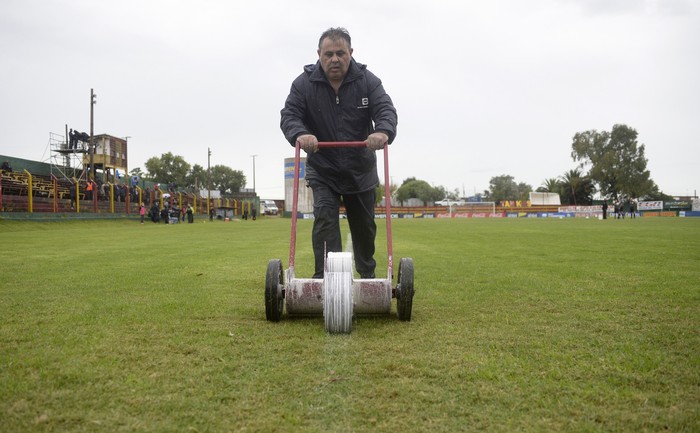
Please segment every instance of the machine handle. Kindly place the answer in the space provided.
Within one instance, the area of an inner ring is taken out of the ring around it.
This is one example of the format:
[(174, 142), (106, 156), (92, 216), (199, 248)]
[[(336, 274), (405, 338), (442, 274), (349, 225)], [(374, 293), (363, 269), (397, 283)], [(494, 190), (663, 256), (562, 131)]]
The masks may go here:
[(337, 142), (318, 142), (319, 148), (337, 148), (358, 147), (366, 147), (368, 144), (364, 141), (341, 141)]
[[(391, 218), (391, 212), (388, 155), (388, 144), (385, 144), (383, 149), (384, 155), (384, 180), (386, 205), (385, 206), (385, 213), (387, 237), (388, 269), (388, 277), (390, 281), (393, 277), (393, 248)], [(295, 146), (295, 158), (294, 173), (293, 196), (292, 216), (289, 263), (289, 268), (294, 269), (296, 245), (296, 233), (298, 204), (300, 149), (298, 141)], [(338, 142), (318, 142), (319, 148), (330, 148), (367, 147), (366, 141), (340, 141)]]

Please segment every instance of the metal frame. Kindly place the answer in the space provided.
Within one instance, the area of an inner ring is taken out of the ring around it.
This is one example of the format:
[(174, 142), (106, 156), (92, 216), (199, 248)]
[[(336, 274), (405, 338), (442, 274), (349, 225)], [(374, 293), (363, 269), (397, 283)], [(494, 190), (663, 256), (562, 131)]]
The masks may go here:
[[(285, 273), (285, 285), (284, 296), (288, 315), (323, 314), (322, 296), (323, 292), (323, 279), (299, 279), (295, 277), (296, 230), (297, 230), (300, 159), (300, 147), (298, 143), (295, 147), (295, 157), (292, 214), (289, 260), (289, 266)], [(389, 183), (388, 144), (384, 146), (384, 173), (388, 266), (386, 279), (353, 279), (353, 285), (354, 314), (389, 314), (391, 309), (391, 299), (395, 296), (392, 288), (393, 270), (393, 252), (391, 222), (390, 187)], [(318, 142), (319, 148), (366, 147), (366, 141), (350, 141), (348, 142)]]

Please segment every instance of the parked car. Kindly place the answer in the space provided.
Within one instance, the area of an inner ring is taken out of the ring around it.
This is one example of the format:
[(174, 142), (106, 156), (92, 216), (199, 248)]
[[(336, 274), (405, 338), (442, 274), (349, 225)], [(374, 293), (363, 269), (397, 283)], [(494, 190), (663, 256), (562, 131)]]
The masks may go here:
[(465, 204), (465, 202), (461, 200), (456, 200), (445, 199), (435, 202), (436, 207), (437, 206), (461, 206)]
[(276, 215), (280, 212), (274, 200), (261, 200), (260, 203), (261, 209), (261, 213), (265, 215)]

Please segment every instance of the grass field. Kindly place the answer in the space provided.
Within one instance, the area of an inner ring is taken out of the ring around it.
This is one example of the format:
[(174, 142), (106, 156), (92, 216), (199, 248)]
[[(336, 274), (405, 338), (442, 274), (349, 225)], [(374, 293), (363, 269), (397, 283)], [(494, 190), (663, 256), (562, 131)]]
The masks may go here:
[[(700, 432), (700, 219), (564, 220), (516, 219), (394, 220), (394, 258), (412, 257), (415, 265), (415, 294), (412, 322), (399, 322), (394, 311), (390, 317), (355, 318), (351, 335), (326, 335), (321, 317), (266, 322), (264, 306), (264, 277), (269, 258), (288, 263), (289, 219), (263, 219), (256, 221), (158, 225), (130, 221), (0, 222), (0, 243), (4, 249), (0, 266), (0, 432), (292, 432), (453, 432), (457, 431), (518, 432)], [(310, 221), (300, 221), (296, 275), (311, 276)], [(383, 225), (377, 243), (380, 276), (386, 269)]]

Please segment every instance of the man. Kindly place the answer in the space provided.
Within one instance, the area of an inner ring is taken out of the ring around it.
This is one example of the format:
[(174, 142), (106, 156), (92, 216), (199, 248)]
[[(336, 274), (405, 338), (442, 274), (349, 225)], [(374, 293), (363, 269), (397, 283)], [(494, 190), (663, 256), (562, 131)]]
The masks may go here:
[(603, 201), (602, 208), (602, 215), (603, 219), (607, 219), (607, 214), (608, 206), (607, 199)]
[(77, 196), (77, 192), (76, 185), (75, 183), (71, 181), (69, 188), (69, 196), (71, 205), (71, 209), (74, 209), (76, 205)]
[[(344, 28), (331, 28), (324, 32), (319, 39), (317, 63), (305, 66), (303, 73), (295, 79), (281, 113), (281, 129), (291, 145), (298, 143), (307, 154), (306, 179), (313, 192), (315, 217), (312, 234), (312, 243), (315, 256), (315, 272), (313, 278), (323, 278), (325, 252), (342, 251), (339, 218), (341, 199), (345, 207), (354, 250), (355, 267), (362, 278), (373, 278), (376, 265), (374, 258), (376, 229), (374, 218), (375, 192), (378, 181), (375, 152), (394, 140), (396, 134), (397, 114), (391, 99), (382, 86), (381, 80), (352, 58), (353, 51), (349, 33)], [(318, 142), (348, 141), (365, 141), (368, 147), (354, 148), (318, 148)]]
[(71, 150), (76, 148), (77, 146), (77, 140), (76, 135), (77, 131), (73, 131), (72, 127), (69, 131), (69, 144), (68, 149)]

